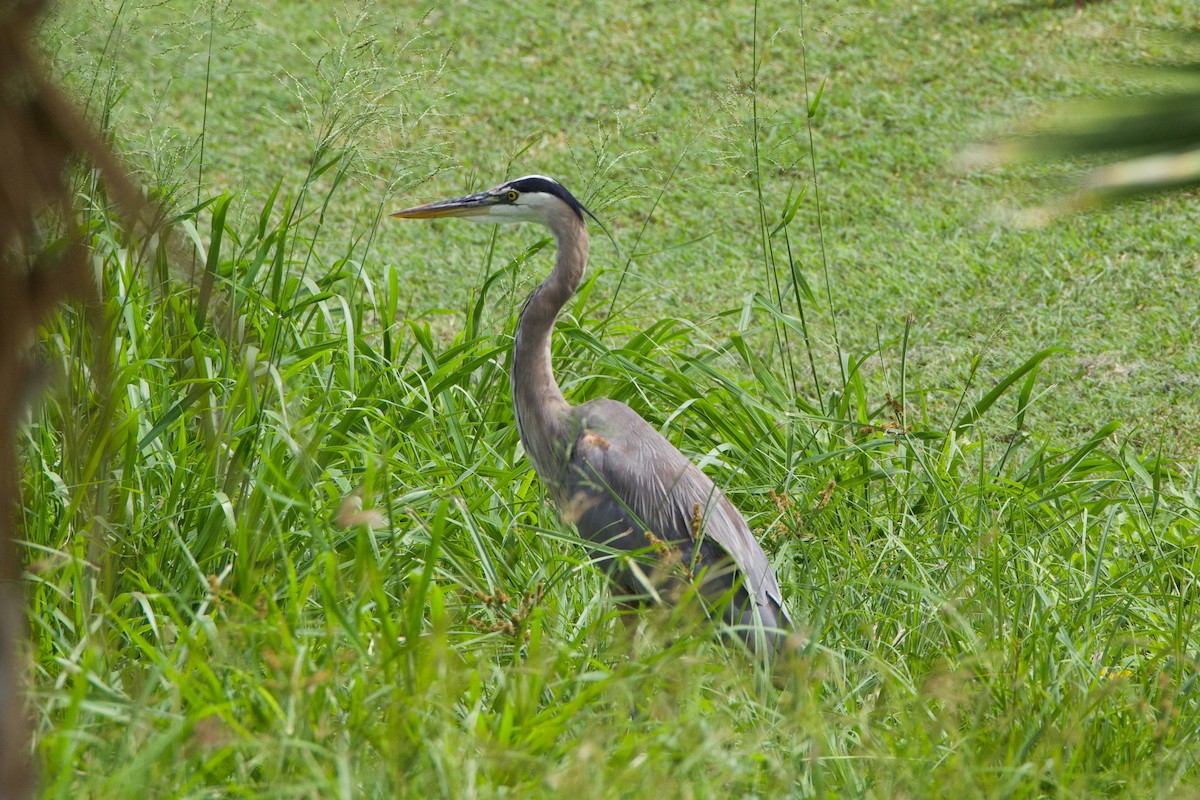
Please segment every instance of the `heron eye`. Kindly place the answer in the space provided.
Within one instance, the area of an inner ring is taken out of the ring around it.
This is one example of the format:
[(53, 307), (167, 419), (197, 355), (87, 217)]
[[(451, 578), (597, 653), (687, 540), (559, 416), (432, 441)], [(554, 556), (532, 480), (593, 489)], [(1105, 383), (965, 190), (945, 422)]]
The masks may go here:
[(514, 202), (518, 199), (519, 195), (518, 191), (513, 190), (509, 190), (506, 194), (506, 199), (510, 202)]

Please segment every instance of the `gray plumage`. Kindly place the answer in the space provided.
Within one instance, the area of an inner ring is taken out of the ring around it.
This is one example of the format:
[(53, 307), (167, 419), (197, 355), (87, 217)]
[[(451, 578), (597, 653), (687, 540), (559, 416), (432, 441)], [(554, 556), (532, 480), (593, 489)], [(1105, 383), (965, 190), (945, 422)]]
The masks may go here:
[[(615, 584), (629, 597), (670, 597), (694, 580), (705, 599), (721, 605), (723, 617), (752, 647), (769, 658), (777, 653), (790, 624), (776, 579), (762, 550), (741, 515), (710, 478), (627, 405), (605, 398), (573, 406), (566, 401), (552, 371), (550, 340), (557, 314), (580, 285), (587, 261), (588, 240), (583, 207), (561, 184), (541, 176), (527, 176), (473, 195), (405, 210), (393, 215), (405, 218), (457, 216), (488, 222), (535, 222), (549, 227), (557, 243), (555, 269), (527, 300), (516, 331), (511, 379), (515, 415), (524, 449), (565, 522), (575, 525), (598, 561), (606, 561)], [(660, 564), (644, 570), (612, 555), (612, 551), (650, 553)]]

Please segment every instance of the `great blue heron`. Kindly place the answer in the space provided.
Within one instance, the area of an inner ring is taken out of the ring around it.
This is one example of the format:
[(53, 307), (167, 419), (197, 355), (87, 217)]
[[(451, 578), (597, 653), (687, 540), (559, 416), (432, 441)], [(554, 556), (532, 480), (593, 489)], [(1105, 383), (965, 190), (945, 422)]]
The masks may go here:
[(482, 192), (407, 209), (391, 216), (413, 219), (455, 217), (491, 223), (533, 222), (548, 227), (556, 240), (557, 254), (552, 274), (528, 297), (517, 326), (510, 379), (516, 420), (524, 450), (565, 522), (575, 525), (583, 537), (598, 546), (592, 553), (655, 552), (669, 564), (652, 580), (630, 560), (617, 559), (609, 574), (631, 596), (656, 595), (664, 583), (696, 582), (705, 599), (722, 603), (724, 619), (758, 652), (769, 659), (778, 651), (790, 622), (770, 563), (739, 512), (709, 478), (632, 409), (612, 399), (595, 399), (574, 407), (566, 401), (552, 371), (550, 342), (557, 314), (578, 288), (586, 267), (589, 243), (584, 206), (557, 181), (532, 174)]

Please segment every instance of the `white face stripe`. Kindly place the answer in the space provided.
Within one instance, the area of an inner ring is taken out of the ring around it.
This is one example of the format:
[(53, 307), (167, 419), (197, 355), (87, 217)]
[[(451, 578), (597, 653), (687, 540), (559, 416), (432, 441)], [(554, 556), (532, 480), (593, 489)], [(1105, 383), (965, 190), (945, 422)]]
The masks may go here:
[(561, 183), (552, 178), (538, 174), (532, 174), (520, 177), (507, 182), (506, 185), (526, 180), (535, 179), (542, 180), (561, 186)]
[(548, 218), (555, 210), (566, 207), (566, 203), (560, 198), (545, 192), (521, 192), (514, 202), (492, 206), (489, 210), (488, 217), (491, 221), (516, 222), (528, 221), (548, 224)]
[(528, 206), (534, 208), (548, 208), (553, 205), (565, 205), (564, 201), (556, 196), (542, 192), (522, 192), (514, 204), (518, 206)]

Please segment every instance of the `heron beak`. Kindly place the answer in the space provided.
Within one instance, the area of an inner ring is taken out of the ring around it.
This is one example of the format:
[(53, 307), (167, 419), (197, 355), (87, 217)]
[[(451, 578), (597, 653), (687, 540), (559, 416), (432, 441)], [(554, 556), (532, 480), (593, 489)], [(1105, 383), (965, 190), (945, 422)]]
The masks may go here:
[(490, 208), (500, 201), (499, 197), (484, 192), (453, 199), (436, 202), (418, 206), (393, 213), (389, 216), (408, 219), (423, 219), (447, 217), (482, 217), (487, 215)]

